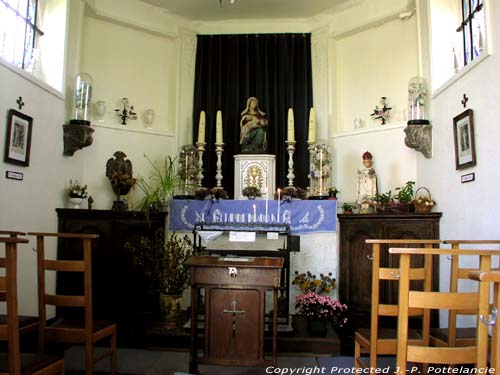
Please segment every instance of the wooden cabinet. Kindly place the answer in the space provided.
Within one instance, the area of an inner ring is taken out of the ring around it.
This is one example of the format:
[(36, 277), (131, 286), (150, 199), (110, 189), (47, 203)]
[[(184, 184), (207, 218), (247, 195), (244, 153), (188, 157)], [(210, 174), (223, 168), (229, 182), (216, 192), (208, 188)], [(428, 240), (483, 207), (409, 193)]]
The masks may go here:
[[(197, 337), (196, 324), (191, 324), (191, 340), (190, 373), (198, 373), (198, 363), (214, 364), (260, 366), (276, 364), (277, 304), (280, 273), (283, 266), (283, 258), (257, 257), (243, 261), (233, 258), (227, 258), (211, 256), (191, 256), (186, 263), (190, 271), (192, 307), (191, 322), (195, 322), (198, 309), (198, 298), (200, 289), (204, 289), (205, 293), (205, 341), (203, 357), (198, 358)], [(265, 295), (268, 290), (273, 290), (273, 304), (274, 312), (272, 328), (273, 332), (272, 345), (272, 360), (266, 360), (264, 356), (264, 343)]]
[[(377, 215), (373, 214), (339, 214), (339, 274), (338, 283), (339, 299), (348, 305), (350, 312), (350, 320), (345, 334), (350, 337), (356, 328), (370, 327), (371, 293), (371, 261), (367, 258), (371, 253), (371, 245), (366, 244), (366, 239), (439, 239), (439, 224), (441, 213), (430, 213), (426, 214)], [(388, 283), (381, 290), (381, 300), (390, 303), (397, 301), (397, 286)], [(385, 265), (398, 266), (398, 260), (394, 257), (389, 258), (387, 251), (381, 251), (381, 263)], [(433, 269), (433, 278), (436, 289), (438, 285), (438, 264), (436, 259)]]
[[(143, 275), (133, 266), (131, 256), (124, 248), (125, 243), (137, 243), (141, 237), (152, 235), (158, 228), (164, 228), (166, 213), (155, 213), (146, 218), (144, 212), (100, 210), (68, 209), (56, 209), (58, 220), (58, 232), (85, 233), (99, 234), (99, 238), (92, 243), (92, 272), (93, 294), (93, 309), (95, 318), (115, 321), (118, 325), (118, 342), (119, 346), (140, 347), (145, 346), (145, 336), (147, 328), (157, 320), (159, 311), (158, 299), (148, 293), (147, 282)], [(56, 286), (59, 293), (69, 294), (81, 286), (81, 281), (66, 273), (57, 275)], [(60, 241), (58, 247), (58, 257), (62, 259), (71, 259), (80, 256), (80, 249), (73, 248)]]

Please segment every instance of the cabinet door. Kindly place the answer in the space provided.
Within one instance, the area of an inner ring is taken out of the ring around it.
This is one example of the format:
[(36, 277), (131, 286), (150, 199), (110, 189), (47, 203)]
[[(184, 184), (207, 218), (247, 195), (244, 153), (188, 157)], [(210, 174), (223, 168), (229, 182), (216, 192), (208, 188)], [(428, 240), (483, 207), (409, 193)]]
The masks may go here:
[(261, 332), (263, 315), (260, 310), (262, 305), (261, 294), (258, 290), (245, 289), (243, 290), (214, 288), (209, 290), (209, 316), (208, 339), (208, 349), (206, 353), (211, 359), (240, 360), (249, 360), (254, 361), (260, 359), (263, 348), (263, 332)]
[(341, 301), (349, 306), (351, 313), (354, 317), (360, 313), (363, 315), (369, 314), (371, 307), (371, 276), (372, 264), (368, 257), (372, 251), (371, 245), (366, 244), (366, 239), (381, 238), (381, 228), (371, 221), (364, 221), (362, 222), (342, 223), (341, 227), (339, 263), (340, 268), (339, 273), (339, 297)]

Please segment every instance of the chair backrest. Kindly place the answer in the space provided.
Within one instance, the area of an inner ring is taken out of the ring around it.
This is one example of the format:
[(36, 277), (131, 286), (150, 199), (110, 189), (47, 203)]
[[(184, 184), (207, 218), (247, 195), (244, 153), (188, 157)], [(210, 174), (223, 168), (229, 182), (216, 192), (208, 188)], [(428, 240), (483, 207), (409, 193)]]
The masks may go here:
[[(85, 329), (92, 333), (93, 320), (92, 307), (92, 273), (91, 240), (98, 238), (97, 234), (50, 233), (30, 233), (27, 234), (36, 236), (37, 240), (38, 293), (39, 305), (40, 339), (40, 344), (43, 348), (43, 342), (47, 317), (46, 306), (50, 305), (58, 307), (79, 307), (84, 309)], [(75, 295), (60, 295), (49, 292), (46, 284), (45, 275), (46, 271), (81, 273), (83, 274), (83, 289), (81, 294)], [(75, 242), (75, 246), (82, 246), (82, 259), (74, 260), (48, 259), (45, 249), (45, 237), (55, 237), (59, 240), (70, 240)]]
[[(380, 287), (383, 282), (399, 282), (399, 269), (390, 265), (382, 265), (381, 258), (382, 246), (384, 246), (384, 250), (388, 250), (388, 246), (422, 246), (427, 248), (440, 245), (440, 240), (428, 239), (430, 240), (404, 239), (367, 239), (365, 243), (372, 244), (372, 254), (368, 257), (372, 262), (371, 307), (371, 316), (370, 335), (371, 339), (370, 348), (370, 367), (376, 368), (376, 358), (377, 354), (395, 354), (396, 343), (394, 342), (393, 349), (385, 352), (380, 352), (377, 343), (380, 316), (398, 317), (399, 306), (397, 301), (390, 303), (385, 302), (381, 303)], [(429, 257), (424, 257), (424, 261), (418, 266), (411, 268), (411, 279), (415, 281), (422, 280), (424, 290), (431, 290), (432, 286), (432, 259)], [(423, 327), (430, 327), (430, 313), (421, 309), (414, 309), (410, 311), (410, 316), (422, 316), (422, 328), (423, 332), (429, 331)], [(429, 340), (428, 334), (421, 339), (424, 340)]]
[(417, 255), (441, 255), (445, 256), (474, 255), (479, 258), (480, 270), (489, 270), (491, 266), (491, 257), (500, 255), (500, 250), (472, 250), (423, 248), (390, 248), (389, 253), (400, 255), (399, 313), (398, 322), (398, 338), (397, 367), (402, 373), (406, 368), (407, 362), (411, 362), (435, 364), (449, 364), (449, 365), (474, 363), (479, 368), (486, 368), (488, 344), (486, 326), (477, 323), (477, 335), (475, 345), (460, 347), (432, 347), (408, 344), (408, 326), (409, 310), (413, 308), (420, 308), (434, 310), (464, 309), (474, 311), (485, 316), (488, 314), (488, 292), (484, 290), (489, 286), (480, 284), (480, 292), (450, 292), (416, 291), (410, 289), (410, 265), (411, 257)]
[(0, 259), (0, 269), (4, 269), (4, 276), (0, 276), (0, 301), (6, 302), (7, 320), (7, 324), (0, 326), (0, 331), (1, 335), (6, 337), (8, 342), (8, 352), (9, 372), (12, 374), (21, 374), (19, 333), (18, 304), (17, 287), (17, 245), (20, 243), (28, 243), (27, 239), (16, 237), (0, 237), (0, 243), (4, 244), (5, 248), (5, 256)]
[[(460, 260), (467, 256), (461, 256), (457, 255), (451, 255), (450, 266), (450, 292), (458, 292), (459, 288), (460, 280), (468, 280), (471, 272), (479, 271), (479, 268), (469, 267), (471, 266), (464, 267), (460, 265)], [(448, 346), (457, 346), (457, 315), (475, 315), (475, 311), (469, 311), (465, 309), (450, 309), (448, 312)], [(452, 249), (462, 249), (465, 247), (469, 248), (472, 246), (479, 246), (483, 248), (490, 245), (496, 245), (497, 248), (500, 248), (500, 240), (444, 240), (442, 244), (450, 244)]]
[(25, 232), (15, 231), (4, 230), (0, 230), (0, 235), (7, 235), (14, 238), (18, 236), (22, 236), (26, 234)]
[[(500, 355), (500, 350), (498, 314), (500, 307), (500, 271), (480, 272), (476, 271), (469, 274), (470, 278), (481, 282), (482, 283), (494, 283), (492, 318), (490, 319), (483, 316), (479, 316), (481, 323), (492, 327), (492, 334), (490, 368), (496, 372), (499, 365)], [(485, 298), (480, 298), (483, 303), (488, 300)], [(483, 311), (486, 307), (482, 307)]]

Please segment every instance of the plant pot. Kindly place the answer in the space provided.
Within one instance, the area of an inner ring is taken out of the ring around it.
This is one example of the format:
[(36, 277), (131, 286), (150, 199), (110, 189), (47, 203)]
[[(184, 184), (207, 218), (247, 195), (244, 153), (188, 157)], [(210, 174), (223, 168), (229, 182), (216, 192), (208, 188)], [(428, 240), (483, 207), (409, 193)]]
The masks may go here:
[(177, 295), (161, 294), (159, 298), (160, 311), (162, 315), (162, 320), (166, 321), (175, 320), (180, 312), (180, 306), (181, 296)]
[(326, 320), (318, 319), (308, 319), (307, 323), (308, 333), (313, 337), (326, 337), (327, 331), (327, 322)]
[(83, 198), (77, 197), (70, 197), (69, 199), (72, 205), (72, 208), (74, 209), (78, 209), (82, 208), (80, 206), (83, 200)]

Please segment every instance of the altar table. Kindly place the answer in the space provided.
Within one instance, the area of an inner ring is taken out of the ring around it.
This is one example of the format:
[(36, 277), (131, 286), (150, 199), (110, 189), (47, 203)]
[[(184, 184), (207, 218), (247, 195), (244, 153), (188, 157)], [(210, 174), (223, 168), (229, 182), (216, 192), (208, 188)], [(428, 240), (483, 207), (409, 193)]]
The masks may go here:
[(201, 222), (226, 224), (260, 224), (281, 223), (290, 224), (291, 234), (300, 234), (322, 232), (336, 232), (337, 200), (299, 200), (281, 201), (279, 205), (277, 200), (181, 200), (177, 199), (170, 202), (170, 215), (169, 228), (173, 231), (193, 231), (195, 223)]

